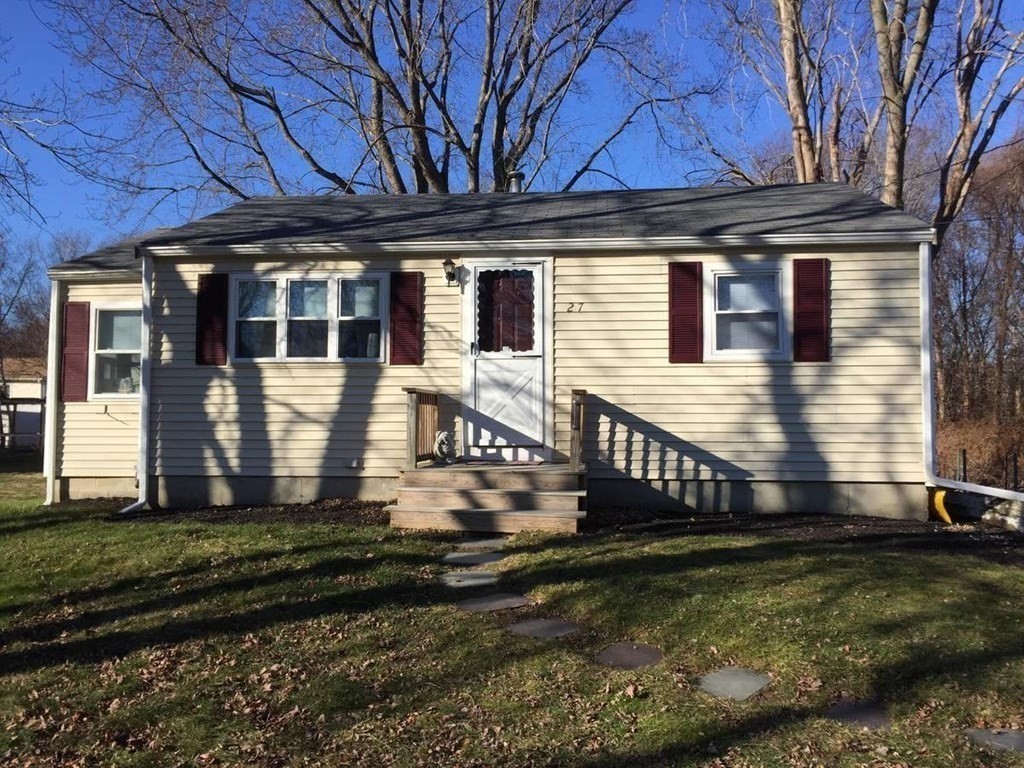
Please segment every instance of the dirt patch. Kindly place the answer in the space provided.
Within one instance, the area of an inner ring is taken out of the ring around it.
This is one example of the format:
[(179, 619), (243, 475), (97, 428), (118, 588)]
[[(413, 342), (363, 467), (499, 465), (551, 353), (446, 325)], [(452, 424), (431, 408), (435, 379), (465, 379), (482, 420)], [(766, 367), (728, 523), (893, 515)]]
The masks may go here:
[(191, 521), (220, 524), (259, 523), (345, 524), (354, 525), (388, 525), (389, 515), (383, 507), (395, 502), (334, 498), (299, 504), (257, 506), (231, 506), (176, 510), (144, 511), (131, 516), (117, 518), (132, 522)]

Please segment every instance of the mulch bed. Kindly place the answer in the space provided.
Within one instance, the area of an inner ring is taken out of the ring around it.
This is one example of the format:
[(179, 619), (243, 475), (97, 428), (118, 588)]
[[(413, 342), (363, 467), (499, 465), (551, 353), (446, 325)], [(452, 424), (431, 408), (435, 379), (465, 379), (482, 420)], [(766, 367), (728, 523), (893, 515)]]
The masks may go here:
[(221, 524), (258, 523), (283, 523), (370, 525), (388, 525), (389, 515), (383, 508), (393, 502), (335, 498), (320, 500), (302, 504), (255, 506), (230, 506), (193, 509), (146, 511), (118, 519), (135, 522), (186, 521)]

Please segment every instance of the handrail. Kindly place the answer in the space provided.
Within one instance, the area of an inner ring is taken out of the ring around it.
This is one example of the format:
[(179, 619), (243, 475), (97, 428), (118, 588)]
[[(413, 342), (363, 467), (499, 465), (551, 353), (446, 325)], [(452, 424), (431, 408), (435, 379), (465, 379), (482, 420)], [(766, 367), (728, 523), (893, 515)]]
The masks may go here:
[(571, 394), (570, 425), (571, 429), (570, 446), (570, 469), (574, 472), (579, 472), (583, 464), (582, 459), (585, 415), (587, 391), (580, 389), (572, 389)]
[(415, 469), (419, 462), (432, 459), (435, 438), (439, 423), (439, 393), (418, 388), (403, 388), (407, 398), (406, 469)]

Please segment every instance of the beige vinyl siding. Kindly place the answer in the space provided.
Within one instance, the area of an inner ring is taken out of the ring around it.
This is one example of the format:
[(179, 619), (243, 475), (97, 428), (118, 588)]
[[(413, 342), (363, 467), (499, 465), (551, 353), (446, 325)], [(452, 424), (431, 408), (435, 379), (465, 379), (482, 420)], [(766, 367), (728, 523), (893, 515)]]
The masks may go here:
[[(173, 262), (156, 258), (154, 272), (153, 361), (151, 399), (151, 474), (169, 476), (388, 477), (398, 475), (405, 457), (406, 397), (402, 387), (432, 388), (449, 396), (443, 404), (442, 424), (452, 422), (459, 393), (460, 289), (446, 285), (438, 256), (417, 259), (327, 260), (261, 264), (243, 260)], [(196, 293), (199, 275), (216, 271), (232, 273), (341, 273), (417, 271), (425, 273), (425, 363), (421, 366), (392, 366), (386, 363), (350, 362), (244, 362), (220, 367), (195, 365)]]
[[(829, 257), (831, 264), (831, 363), (722, 362), (672, 365), (668, 361), (667, 265), (670, 260), (727, 263), (729, 255), (701, 254), (616, 256), (564, 255), (555, 258), (554, 365), (556, 400), (556, 450), (568, 453), (570, 390), (580, 388), (589, 392), (585, 457), (595, 478), (633, 477), (651, 480), (712, 479), (913, 482), (923, 481), (918, 262), (916, 246), (889, 249), (745, 254), (736, 261), (782, 262), (798, 257)], [(568, 312), (569, 305), (583, 302), (582, 311)]]
[[(134, 478), (138, 461), (139, 409), (139, 398), (105, 398), (91, 395), (88, 402), (60, 403), (57, 413), (58, 475), (65, 478)], [(95, 322), (95, 308), (108, 304), (137, 304), (141, 310), (141, 282), (99, 283), (68, 282), (66, 289), (65, 301), (90, 301), (92, 311), (89, 323)]]

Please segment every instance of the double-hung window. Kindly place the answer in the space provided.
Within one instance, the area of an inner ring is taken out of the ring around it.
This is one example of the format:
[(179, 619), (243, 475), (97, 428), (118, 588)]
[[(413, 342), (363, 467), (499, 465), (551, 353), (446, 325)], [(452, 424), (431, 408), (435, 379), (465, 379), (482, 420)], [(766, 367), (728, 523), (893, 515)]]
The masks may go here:
[(137, 395), (140, 389), (141, 369), (141, 333), (142, 329), (141, 310), (129, 308), (97, 308), (95, 316), (92, 370), (93, 394), (102, 396)]
[(257, 278), (239, 277), (234, 280), (234, 315), (233, 356), (234, 360), (330, 360), (352, 362), (380, 362), (384, 360), (385, 338), (387, 331), (387, 304), (388, 280), (386, 275), (361, 275), (318, 274), (314, 275), (277, 275)]
[(709, 266), (705, 279), (705, 347), (707, 359), (736, 360), (784, 360), (789, 358), (790, 341), (787, 317), (784, 270), (782, 266), (761, 265), (749, 268), (719, 267)]

